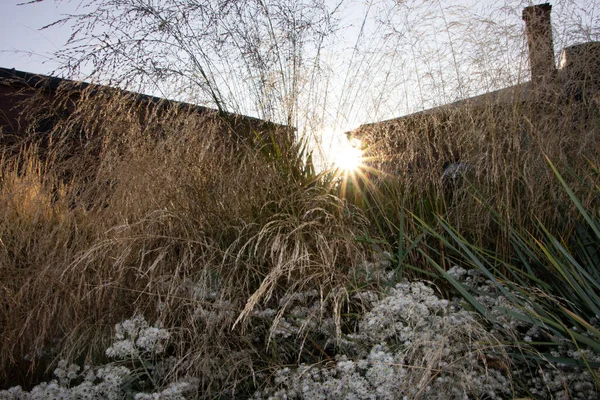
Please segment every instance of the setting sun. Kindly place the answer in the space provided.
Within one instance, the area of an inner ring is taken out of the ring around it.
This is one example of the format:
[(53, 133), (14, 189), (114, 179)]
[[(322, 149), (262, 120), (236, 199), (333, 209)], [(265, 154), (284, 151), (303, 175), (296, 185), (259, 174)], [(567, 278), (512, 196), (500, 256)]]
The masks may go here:
[(338, 149), (334, 150), (333, 158), (336, 167), (348, 172), (356, 170), (361, 164), (362, 156), (362, 152), (360, 148), (360, 143), (342, 142)]

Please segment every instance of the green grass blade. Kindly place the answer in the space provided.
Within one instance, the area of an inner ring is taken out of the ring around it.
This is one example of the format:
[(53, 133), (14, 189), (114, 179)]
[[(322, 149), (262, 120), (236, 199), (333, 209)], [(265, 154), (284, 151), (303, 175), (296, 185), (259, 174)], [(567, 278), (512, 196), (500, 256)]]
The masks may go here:
[(592, 219), (588, 212), (587, 212), (579, 199), (574, 193), (565, 181), (555, 166), (546, 155), (546, 159), (553, 171), (555, 175), (569, 196), (571, 200), (575, 205), (580, 213), (594, 232), (597, 238), (600, 240), (600, 228), (596, 222)]
[(488, 320), (494, 323), (497, 321), (486, 308), (471, 295), (463, 285), (451, 276), (434, 260), (426, 253), (420, 249), (418, 251), (423, 255), (434, 268), (449, 282), (450, 282), (457, 291), (481, 314)]

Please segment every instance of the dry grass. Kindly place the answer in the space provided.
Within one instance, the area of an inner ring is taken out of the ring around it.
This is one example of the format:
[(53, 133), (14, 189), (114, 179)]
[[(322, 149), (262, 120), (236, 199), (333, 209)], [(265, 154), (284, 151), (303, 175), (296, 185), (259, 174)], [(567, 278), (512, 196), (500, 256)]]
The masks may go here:
[[(328, 355), (306, 332), (301, 345), (271, 342), (273, 327), (251, 321), (253, 309), (275, 305), (286, 295), (316, 289), (325, 308), (320, 313), (336, 316), (340, 332), (342, 306), (354, 284), (352, 272), (361, 270), (367, 250), (356, 239), (368, 232), (374, 243), (395, 250), (406, 247), (423, 229), (410, 218), (411, 212), (431, 223), (439, 214), (475, 245), (488, 245), (500, 255), (508, 250), (507, 238), (490, 228), (491, 208), (512, 225), (528, 230), (539, 220), (562, 237), (570, 232), (569, 218), (575, 215), (544, 157), (583, 175), (589, 164), (600, 165), (597, 97), (574, 102), (561, 91), (544, 91), (532, 101), (523, 99), (463, 105), (377, 125), (359, 132), (366, 140), (373, 169), (354, 195), (370, 219), (317, 183), (309, 189), (302, 160), (294, 151), (278, 153), (290, 143), (284, 138), (275, 146), (266, 139), (275, 127), (275, 139), (281, 138), (276, 127), (244, 122), (228, 116), (136, 102), (113, 92), (84, 91), (76, 102), (67, 87), (53, 100), (38, 95), (31, 104), (30, 135), (3, 152), (0, 169), (0, 386), (37, 383), (56, 359), (102, 363), (113, 325), (140, 311), (150, 321), (160, 320), (175, 338), (169, 352), (178, 361), (171, 373), (201, 377), (205, 396), (243, 393), (258, 371), (305, 359), (315, 364)], [(279, 114), (289, 121), (299, 106), (295, 84), (292, 107), (286, 96), (254, 96), (266, 104), (261, 115)], [(472, 186), (460, 184), (450, 188), (441, 181), (445, 162), (466, 161), (473, 170), (466, 176)], [(108, 46), (93, 46), (89, 53), (79, 53), (82, 62), (97, 54), (110, 67), (121, 53)], [(158, 23), (133, 25), (134, 32), (151, 28), (176, 33), (177, 24), (166, 27)], [(440, 358), (433, 350), (414, 362), (436, 376), (428, 361)], [(590, 206), (584, 184), (572, 178), (568, 184)], [(43, 122), (52, 120), (53, 129), (40, 133)], [(428, 53), (427, 63), (435, 62), (433, 53)], [(140, 73), (136, 65), (126, 73)], [(406, 227), (401, 227), (401, 216), (406, 216)], [(216, 83), (207, 81), (210, 92)]]
[[(348, 209), (342, 201), (319, 188), (307, 189), (285, 171), (290, 160), (254, 143), (252, 134), (245, 139), (214, 115), (171, 111), (149, 117), (146, 125), (137, 112), (128, 112), (123, 98), (100, 102), (92, 97), (76, 104), (71, 117), (57, 122), (51, 140), (16, 157), (6, 156), (2, 161), (0, 237), (1, 241), (0, 323), (3, 340), (0, 350), (0, 376), (7, 385), (35, 382), (55, 358), (101, 360), (114, 324), (140, 312), (152, 320), (161, 320), (174, 334), (176, 346), (170, 351), (180, 360), (173, 373), (188, 373), (203, 377), (204, 390), (230, 390), (250, 377), (266, 355), (268, 327), (245, 329), (234, 326), (235, 321), (244, 322), (254, 305), (268, 305), (284, 295), (305, 289), (317, 289), (325, 296), (350, 282), (346, 272), (364, 260), (364, 251), (354, 239), (367, 223)], [(76, 127), (89, 141), (68, 141)]]
[[(577, 215), (577, 211), (557, 182), (546, 158), (585, 179), (589, 179), (590, 164), (599, 165), (600, 126), (597, 101), (591, 97), (584, 100), (574, 100), (560, 92), (530, 93), (525, 100), (519, 100), (519, 92), (515, 91), (508, 96), (515, 101), (507, 101), (500, 98), (454, 105), (404, 118), (364, 127), (353, 133), (367, 143), (367, 157), (369, 161), (367, 191), (373, 193), (371, 203), (376, 215), (387, 221), (381, 225), (392, 227), (383, 229), (393, 236), (398, 233), (398, 216), (402, 208), (433, 224), (432, 214), (437, 214), (446, 219), (465, 236), (477, 244), (496, 244), (498, 253), (503, 254), (507, 242), (500, 232), (490, 231), (491, 209), (498, 213), (500, 218), (525, 230), (533, 230), (539, 220), (556, 231), (558, 236), (567, 235), (571, 228), (570, 219)], [(457, 182), (444, 181), (442, 177), (447, 163), (466, 162), (470, 167)], [(569, 184), (578, 195), (589, 203), (593, 198), (588, 196), (589, 182), (583, 182), (569, 175)], [(390, 194), (397, 200), (390, 201)]]

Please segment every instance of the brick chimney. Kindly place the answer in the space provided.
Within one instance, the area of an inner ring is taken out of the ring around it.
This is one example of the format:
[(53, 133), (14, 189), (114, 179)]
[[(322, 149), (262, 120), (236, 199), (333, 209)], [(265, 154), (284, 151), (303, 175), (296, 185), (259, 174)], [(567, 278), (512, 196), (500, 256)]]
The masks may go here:
[(522, 17), (526, 25), (526, 32), (529, 51), (529, 55), (531, 74), (531, 79), (534, 85), (538, 85), (552, 82), (556, 74), (556, 70), (551, 21), (551, 12), (552, 6), (548, 3), (527, 7), (523, 10)]

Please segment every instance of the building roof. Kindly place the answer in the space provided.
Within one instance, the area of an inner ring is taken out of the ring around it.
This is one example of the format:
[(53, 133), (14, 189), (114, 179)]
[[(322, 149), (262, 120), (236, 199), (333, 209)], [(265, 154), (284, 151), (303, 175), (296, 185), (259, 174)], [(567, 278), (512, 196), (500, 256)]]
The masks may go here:
[(517, 102), (524, 102), (532, 100), (533, 94), (533, 85), (530, 81), (524, 83), (515, 85), (501, 89), (489, 92), (476, 96), (413, 113), (402, 116), (380, 121), (364, 124), (360, 126), (354, 131), (345, 133), (353, 136), (358, 131), (382, 124), (387, 124), (406, 119), (410, 119), (420, 116), (432, 115), (444, 111), (448, 111), (455, 108), (474, 106), (475, 107), (489, 105), (509, 104)]
[(523, 83), (444, 105), (419, 112), (388, 120), (362, 125), (354, 131), (346, 133), (347, 135), (360, 137), (364, 131), (377, 126), (388, 126), (395, 121), (406, 120), (420, 116), (433, 115), (461, 107), (483, 107), (489, 105), (506, 105), (521, 102), (535, 101), (539, 94), (549, 92), (543, 89), (548, 87), (547, 83), (555, 83), (557, 75), (554, 57), (551, 18), (550, 17), (552, 6), (548, 3), (524, 7), (522, 17), (525, 23), (529, 52), (529, 62), (533, 81)]
[[(179, 107), (185, 110), (193, 111), (201, 113), (208, 112), (218, 112), (217, 110), (194, 104), (172, 100), (116, 88), (105, 85), (102, 85), (33, 73), (0, 67), (0, 85), (6, 85), (21, 88), (29, 87), (40, 90), (45, 90), (50, 92), (54, 92), (61, 88), (67, 87), (75, 91), (90, 90), (93, 92), (103, 90), (114, 90), (126, 96), (130, 96), (133, 100), (148, 104), (152, 104), (160, 107), (169, 105)], [(280, 127), (284, 127), (283, 125), (244, 115), (227, 112), (222, 112), (226, 115), (233, 118), (241, 118), (248, 121), (258, 122)]]

